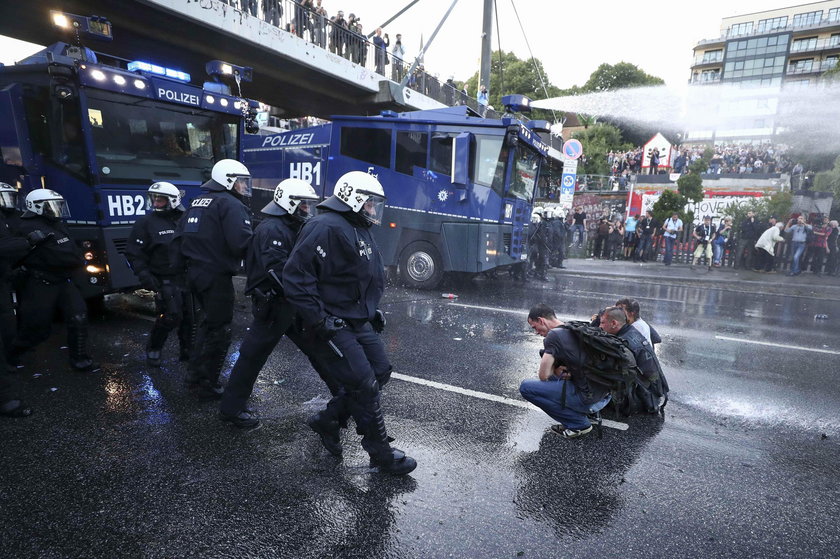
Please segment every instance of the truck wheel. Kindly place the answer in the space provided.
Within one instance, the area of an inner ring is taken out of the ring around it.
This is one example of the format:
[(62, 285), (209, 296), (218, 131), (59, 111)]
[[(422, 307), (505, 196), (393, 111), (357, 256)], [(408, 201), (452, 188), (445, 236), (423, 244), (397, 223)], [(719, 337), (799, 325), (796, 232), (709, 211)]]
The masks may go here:
[(442, 260), (438, 250), (428, 242), (417, 241), (407, 246), (401, 253), (399, 271), (400, 277), (404, 284), (410, 287), (422, 289), (433, 289), (438, 286), (443, 276), (443, 269)]

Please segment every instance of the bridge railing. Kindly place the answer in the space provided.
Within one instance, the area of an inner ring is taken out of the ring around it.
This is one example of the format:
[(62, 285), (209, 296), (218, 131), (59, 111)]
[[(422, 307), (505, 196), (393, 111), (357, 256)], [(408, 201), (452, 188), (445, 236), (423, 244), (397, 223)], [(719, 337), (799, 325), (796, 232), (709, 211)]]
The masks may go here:
[[(344, 24), (336, 23), (335, 19), (326, 17), (326, 12), (313, 11), (295, 0), (218, 0), (240, 10), (244, 13), (264, 20), (332, 53), (343, 57), (349, 61), (381, 75), (397, 83), (401, 82), (412, 65), (413, 60), (405, 60), (396, 56), (389, 50), (393, 45), (384, 49), (378, 48), (363, 34), (348, 28), (345, 13)], [(421, 63), (413, 72), (407, 83), (410, 88), (449, 106), (467, 105), (481, 114), (483, 108), (475, 98), (465, 94), (448, 82), (442, 82), (436, 77), (426, 72)], [(497, 117), (494, 111), (485, 111), (489, 117)]]

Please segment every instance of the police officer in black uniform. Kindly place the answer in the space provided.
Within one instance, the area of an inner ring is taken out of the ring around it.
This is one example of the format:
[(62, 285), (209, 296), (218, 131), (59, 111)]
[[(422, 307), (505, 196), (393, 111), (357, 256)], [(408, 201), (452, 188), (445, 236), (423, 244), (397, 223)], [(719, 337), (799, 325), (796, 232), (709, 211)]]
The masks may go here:
[(223, 391), (218, 381), (231, 341), (231, 329), (235, 296), (232, 278), (239, 270), (252, 234), (250, 211), (242, 200), (251, 196), (251, 177), (247, 168), (237, 160), (225, 159), (216, 163), (211, 172), (211, 179), (201, 186), (204, 193), (192, 201), (186, 213), (181, 219), (172, 246), (175, 266), (185, 274), (187, 284), (192, 296), (201, 309), (201, 318), (190, 362), (190, 370), (186, 379), (187, 385), (198, 390), (196, 394), (200, 400), (220, 399)]
[(540, 281), (549, 281), (546, 274), (548, 265), (548, 237), (550, 233), (547, 223), (544, 222), (543, 217), (544, 211), (542, 207), (538, 207), (533, 211), (531, 223), (528, 230), (529, 246), (529, 257), (534, 266), (533, 276)]
[(146, 348), (148, 366), (159, 367), (161, 358), (161, 351), (170, 332), (177, 327), (180, 344), (180, 361), (189, 360), (192, 322), (192, 303), (185, 305), (185, 300), (189, 300), (189, 294), (179, 282), (176, 269), (171, 263), (170, 247), (177, 225), (185, 210), (181, 203), (181, 193), (177, 187), (167, 182), (155, 182), (148, 190), (148, 206), (152, 211), (137, 219), (128, 238), (126, 257), (144, 289), (156, 292), (155, 301), (157, 319), (149, 335)]
[(320, 213), (305, 224), (284, 269), (283, 279), (286, 298), (300, 315), (306, 331), (313, 333), (318, 357), (328, 364), (332, 377), (342, 385), (342, 391), (329, 402), (326, 409), (310, 419), (309, 424), (319, 435), (327, 448), (339, 442), (340, 413), (345, 409), (349, 409), (363, 438), (362, 445), (369, 454), (372, 466), (377, 466), (381, 472), (402, 475), (413, 471), (417, 462), (401, 451), (390, 446), (380, 402), (380, 388), (389, 380), (392, 368), (378, 333), (384, 329), (385, 319), (378, 307), (384, 289), (385, 277), (382, 259), (370, 229), (372, 225), (381, 223), (385, 200), (383, 188), (375, 176), (353, 170), (339, 178), (335, 185), (334, 194), (318, 206)]
[(11, 347), (16, 332), (16, 320), (12, 298), (11, 269), (31, 248), (47, 238), (40, 230), (32, 233), (28, 239), (15, 236), (15, 225), (19, 223), (17, 211), (17, 189), (5, 183), (0, 183), (0, 292), (2, 319), (2, 336), (0, 336), (0, 395), (0, 415), (11, 417), (25, 417), (31, 415), (31, 408), (19, 399), (15, 385), (10, 375), (11, 371), (6, 362), (6, 350)]
[(286, 179), (276, 186), (273, 198), (262, 210), (264, 218), (255, 231), (246, 256), (247, 279), (245, 293), (252, 297), (254, 320), (240, 347), (238, 360), (233, 368), (220, 405), (220, 418), (242, 429), (251, 429), (260, 425), (256, 413), (247, 408), (247, 402), (260, 371), (271, 353), (284, 334), (288, 335), (309, 357), (316, 369), (328, 383), (333, 393), (338, 393), (338, 386), (313, 359), (311, 350), (295, 327), (295, 312), (283, 295), (283, 268), (294, 245), (302, 225), (314, 212), (314, 205), (319, 199), (312, 186), (302, 179)]
[(551, 266), (564, 269), (563, 261), (565, 258), (565, 243), (567, 228), (565, 220), (559, 212), (559, 208), (554, 210), (546, 210), (551, 212), (550, 228), (553, 239), (552, 250), (550, 258), (550, 262)]
[(22, 353), (34, 347), (49, 337), (55, 308), (60, 308), (66, 323), (70, 364), (73, 369), (84, 372), (98, 370), (99, 365), (92, 360), (87, 351), (88, 323), (86, 303), (71, 277), (82, 269), (84, 260), (81, 250), (71, 238), (65, 225), (61, 221), (61, 217), (69, 217), (66, 201), (59, 193), (48, 189), (36, 189), (26, 196), (26, 210), (21, 217), (19, 234), (31, 240), (38, 230), (48, 237), (41, 242), (21, 260), (22, 279), (18, 291), (20, 306), (20, 319), (19, 328), (10, 352), (10, 361), (15, 364)]

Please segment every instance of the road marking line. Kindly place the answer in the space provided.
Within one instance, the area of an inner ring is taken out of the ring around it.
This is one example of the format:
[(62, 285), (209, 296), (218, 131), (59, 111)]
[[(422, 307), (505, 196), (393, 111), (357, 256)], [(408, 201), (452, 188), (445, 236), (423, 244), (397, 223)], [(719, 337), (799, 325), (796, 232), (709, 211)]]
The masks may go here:
[(715, 338), (717, 339), (737, 342), (754, 344), (779, 348), (800, 350), (837, 355), (840, 355), (840, 351), (827, 349), (813, 348), (791, 345), (769, 342), (751, 340), (725, 336), (716, 335)]
[[(451, 392), (521, 408), (529, 410), (543, 411), (536, 406), (526, 401), (517, 400), (492, 394), (481, 392), (407, 375), (401, 373), (393, 372), (390, 377), (399, 380)], [(630, 427), (627, 424), (606, 419), (602, 419), (603, 426), (625, 431)]]
[[(459, 303), (448, 303), (448, 306), (456, 306), (466, 308), (513, 314), (527, 317), (530, 312), (526, 310), (518, 310), (484, 306), (476, 305), (471, 305)], [(589, 321), (589, 319), (585, 317), (577, 317), (569, 315), (557, 315), (557, 318), (562, 321), (580, 320)]]

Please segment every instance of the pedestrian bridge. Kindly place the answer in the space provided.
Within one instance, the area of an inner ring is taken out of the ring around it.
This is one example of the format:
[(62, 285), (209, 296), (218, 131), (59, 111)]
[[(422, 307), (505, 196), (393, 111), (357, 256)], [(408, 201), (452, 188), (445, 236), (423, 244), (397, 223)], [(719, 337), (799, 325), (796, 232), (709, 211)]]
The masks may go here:
[[(112, 22), (114, 39), (111, 43), (85, 42), (93, 50), (129, 60), (143, 60), (189, 72), (195, 81), (200, 81), (206, 61), (217, 59), (253, 68), (254, 82), (242, 84), (242, 95), (272, 105), (277, 116), (288, 117), (307, 115), (326, 117), (335, 114), (373, 114), (385, 109), (398, 110), (426, 109), (461, 103), (478, 108), (476, 102), (423, 71), (412, 73), (409, 88), (397, 84), (411, 66), (411, 61), (389, 60), (388, 66), (377, 60), (373, 44), (366, 38), (301, 7), (290, 0), (231, 0), (232, 5), (220, 0), (65, 0), (60, 9), (75, 14), (104, 16)], [(69, 38), (52, 25), (48, 11), (57, 5), (51, 0), (29, 0), (24, 7), (18, 2), (0, 2), (0, 34), (39, 44), (48, 44)]]

